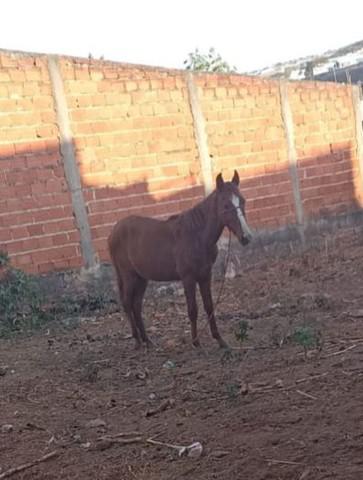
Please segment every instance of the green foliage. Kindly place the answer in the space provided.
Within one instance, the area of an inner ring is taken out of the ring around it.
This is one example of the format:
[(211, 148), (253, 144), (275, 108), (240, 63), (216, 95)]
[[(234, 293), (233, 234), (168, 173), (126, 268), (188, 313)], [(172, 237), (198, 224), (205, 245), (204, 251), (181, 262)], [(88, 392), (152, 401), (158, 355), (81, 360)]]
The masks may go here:
[(7, 253), (0, 250), (0, 267), (6, 267), (9, 263), (9, 257)]
[(72, 316), (77, 316), (83, 314), (89, 314), (96, 311), (105, 311), (110, 309), (111, 300), (106, 295), (102, 293), (92, 293), (94, 294), (87, 293), (83, 296), (67, 296), (58, 301), (51, 306), (51, 310), (54, 315), (59, 317)]
[(223, 349), (223, 352), (220, 359), (222, 365), (228, 364), (234, 360), (235, 356), (233, 351), (229, 349)]
[(227, 396), (231, 399), (233, 399), (239, 396), (240, 392), (240, 388), (241, 388), (239, 383), (231, 383), (226, 385)]
[(302, 327), (297, 327), (291, 337), (294, 343), (295, 343), (301, 346), (305, 349), (311, 348), (317, 345), (317, 338), (315, 333), (310, 327), (306, 326), (300, 326)]
[(46, 319), (46, 314), (42, 307), (42, 300), (38, 285), (32, 277), (17, 269), (11, 267), (7, 254), (0, 251), (0, 266), (1, 270), (0, 283), (0, 337), (6, 336), (16, 332), (22, 332), (38, 328), (43, 324)]
[(185, 67), (187, 70), (198, 71), (212, 72), (219, 73), (229, 73), (236, 72), (236, 67), (231, 67), (227, 62), (223, 60), (220, 54), (216, 52), (215, 48), (210, 48), (207, 54), (202, 53), (201, 54), (197, 48), (194, 52), (188, 54), (188, 58), (184, 62)]
[(249, 325), (248, 321), (244, 320), (240, 320), (238, 324), (238, 329), (235, 333), (235, 336), (237, 340), (241, 343), (248, 339), (248, 333)]

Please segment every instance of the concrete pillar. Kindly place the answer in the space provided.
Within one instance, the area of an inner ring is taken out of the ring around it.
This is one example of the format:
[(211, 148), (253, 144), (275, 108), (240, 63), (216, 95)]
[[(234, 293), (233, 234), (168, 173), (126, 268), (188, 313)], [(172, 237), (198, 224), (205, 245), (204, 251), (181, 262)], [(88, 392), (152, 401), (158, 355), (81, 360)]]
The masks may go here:
[(360, 176), (360, 185), (362, 193), (363, 191), (363, 101), (361, 87), (359, 86), (352, 86), (352, 94), (353, 106), (355, 118), (356, 141), (357, 149), (357, 157), (359, 166)]
[(212, 160), (209, 154), (208, 141), (205, 120), (200, 103), (197, 87), (194, 81), (193, 74), (189, 72), (187, 75), (187, 86), (189, 95), (189, 99), (194, 127), (194, 133), (201, 163), (201, 168), (205, 194), (208, 195), (214, 190), (215, 186), (213, 172)]
[(289, 167), (289, 171), (292, 185), (297, 223), (297, 226), (302, 243), (305, 244), (305, 222), (298, 175), (297, 154), (295, 144), (295, 139), (293, 119), (288, 96), (288, 83), (281, 80), (279, 89), (280, 91), (280, 95), (281, 111), (287, 146), (287, 152)]
[(65, 175), (68, 186), (71, 196), (74, 215), (80, 234), (81, 251), (85, 268), (90, 269), (96, 267), (97, 263), (92, 243), (91, 233), (81, 184), (81, 180), (76, 158), (67, 105), (63, 82), (57, 57), (53, 56), (48, 56), (48, 66), (52, 87), (55, 108), (60, 140), (60, 151), (64, 167)]

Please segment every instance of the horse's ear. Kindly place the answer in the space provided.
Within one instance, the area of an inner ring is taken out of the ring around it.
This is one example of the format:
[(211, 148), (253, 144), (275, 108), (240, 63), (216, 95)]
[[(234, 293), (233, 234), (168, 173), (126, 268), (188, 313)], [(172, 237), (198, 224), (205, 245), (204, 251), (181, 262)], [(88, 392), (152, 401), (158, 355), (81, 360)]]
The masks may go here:
[(232, 183), (233, 183), (237, 186), (239, 186), (240, 181), (238, 173), (235, 169), (234, 171), (234, 174), (232, 179)]
[(216, 186), (218, 190), (221, 190), (222, 189), (224, 185), (224, 181), (222, 175), (222, 173), (219, 173), (216, 178)]

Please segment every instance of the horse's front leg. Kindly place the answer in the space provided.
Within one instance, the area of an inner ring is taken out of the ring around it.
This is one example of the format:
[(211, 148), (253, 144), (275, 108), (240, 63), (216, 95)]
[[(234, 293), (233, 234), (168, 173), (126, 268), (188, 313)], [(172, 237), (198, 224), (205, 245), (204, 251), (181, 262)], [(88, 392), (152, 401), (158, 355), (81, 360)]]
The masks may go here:
[(212, 296), (211, 291), (211, 272), (207, 276), (198, 282), (203, 302), (204, 308), (207, 314), (209, 322), (211, 333), (214, 339), (216, 339), (218, 343), (221, 348), (229, 348), (228, 344), (224, 341), (219, 332), (218, 329), (215, 318), (214, 311)]
[(191, 324), (191, 330), (192, 342), (195, 347), (200, 347), (200, 342), (198, 338), (197, 329), (197, 325), (198, 309), (196, 299), (196, 282), (194, 278), (188, 277), (183, 279), (183, 283), (187, 304), (188, 314)]

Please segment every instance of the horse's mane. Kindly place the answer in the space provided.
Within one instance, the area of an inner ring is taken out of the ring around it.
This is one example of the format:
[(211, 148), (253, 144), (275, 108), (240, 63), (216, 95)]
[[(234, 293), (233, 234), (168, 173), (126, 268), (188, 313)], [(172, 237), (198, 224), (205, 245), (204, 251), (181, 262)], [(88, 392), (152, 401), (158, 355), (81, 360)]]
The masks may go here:
[(177, 215), (173, 215), (167, 220), (177, 220), (180, 226), (184, 228), (189, 231), (196, 232), (201, 230), (205, 226), (207, 219), (208, 212), (210, 204), (214, 197), (214, 192), (207, 197), (188, 210), (184, 211)]

